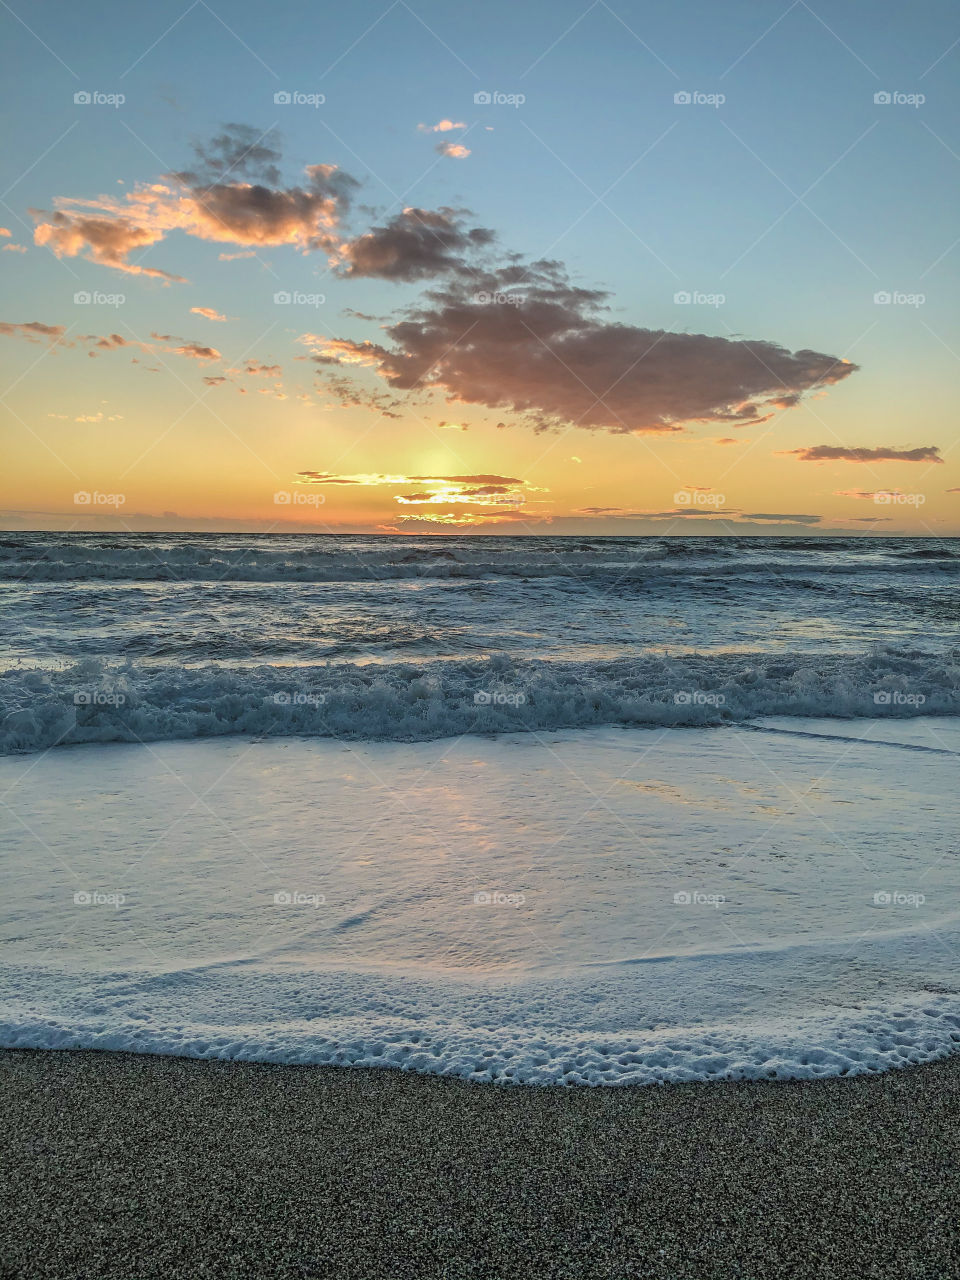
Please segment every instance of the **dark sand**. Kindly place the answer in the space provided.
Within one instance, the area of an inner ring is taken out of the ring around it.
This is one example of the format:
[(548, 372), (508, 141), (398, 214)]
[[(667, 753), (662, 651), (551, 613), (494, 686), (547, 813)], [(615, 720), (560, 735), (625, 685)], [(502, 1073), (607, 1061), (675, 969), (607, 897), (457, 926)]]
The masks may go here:
[(960, 1277), (960, 1057), (886, 1076), (793, 1083), (719, 1084), (596, 1090), (477, 1086), (455, 1080), (360, 1069), (280, 1067), (107, 1054), (15, 1051), (0, 1054), (5, 1113), (0, 1150), (3, 1277), (181, 1277), (496, 1278), (776, 1278)]

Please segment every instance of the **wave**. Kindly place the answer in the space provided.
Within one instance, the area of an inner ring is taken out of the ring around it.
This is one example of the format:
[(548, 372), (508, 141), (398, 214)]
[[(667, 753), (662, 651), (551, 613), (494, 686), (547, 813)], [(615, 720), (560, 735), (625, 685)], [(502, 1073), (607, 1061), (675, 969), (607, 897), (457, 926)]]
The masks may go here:
[(656, 656), (600, 661), (520, 660), (504, 656), (411, 663), (235, 667), (220, 665), (176, 668), (90, 659), (58, 670), (14, 668), (0, 674), (0, 754), (44, 750), (57, 745), (203, 738), (237, 734), (412, 741), (468, 734), (535, 731), (607, 725), (638, 726), (723, 725), (771, 715), (845, 718), (960, 714), (960, 649), (937, 653), (879, 647), (866, 653), (829, 656), (764, 654)]
[(904, 557), (920, 559), (941, 574), (958, 571), (957, 558), (951, 552), (926, 549), (897, 553), (889, 559), (823, 558), (727, 557), (684, 544), (664, 550), (611, 548), (598, 552), (579, 549), (541, 552), (522, 550), (497, 556), (454, 550), (361, 551), (357, 552), (242, 550), (230, 555), (210, 546), (191, 545), (147, 552), (140, 547), (109, 551), (58, 547), (56, 555), (17, 555), (0, 558), (0, 581), (30, 584), (49, 582), (218, 582), (309, 583), (371, 582), (405, 579), (449, 579), (453, 580), (566, 578), (574, 581), (639, 583), (703, 577), (768, 579), (905, 573)]

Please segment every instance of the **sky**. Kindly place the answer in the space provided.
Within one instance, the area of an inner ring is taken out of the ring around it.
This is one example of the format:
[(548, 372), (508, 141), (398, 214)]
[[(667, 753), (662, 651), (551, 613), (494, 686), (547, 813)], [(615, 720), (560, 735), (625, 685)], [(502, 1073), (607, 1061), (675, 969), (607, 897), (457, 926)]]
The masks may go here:
[(0, 382), (4, 460), (0, 520), (9, 529), (548, 534), (960, 534), (960, 466), (956, 444), (960, 17), (947, 3), (743, 3), (452, 5), (361, 0), (349, 6), (193, 2), (81, 6), (13, 0), (2, 8), (4, 155), (0, 180)]

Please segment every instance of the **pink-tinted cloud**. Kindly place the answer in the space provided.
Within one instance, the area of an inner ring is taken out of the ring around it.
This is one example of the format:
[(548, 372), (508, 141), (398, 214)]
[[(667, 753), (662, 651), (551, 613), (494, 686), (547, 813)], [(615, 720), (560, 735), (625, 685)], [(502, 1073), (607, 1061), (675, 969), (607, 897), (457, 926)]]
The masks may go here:
[(197, 147), (197, 168), (167, 175), (159, 182), (139, 185), (121, 198), (103, 196), (97, 199), (58, 198), (54, 212), (31, 211), (38, 222), (34, 237), (37, 244), (48, 246), (59, 257), (85, 256), (91, 260), (124, 272), (162, 278), (166, 283), (184, 280), (171, 272), (129, 261), (132, 253), (154, 247), (175, 230), (203, 240), (254, 247), (290, 245), (305, 251), (316, 249), (335, 250), (339, 241), (335, 231), (359, 183), (330, 164), (307, 165), (303, 184), (279, 188), (278, 150), (256, 140), (256, 132), (243, 126), (230, 126), (210, 144)]
[(221, 354), (217, 349), (192, 342), (185, 342), (171, 349), (173, 353), (189, 358), (207, 362), (221, 359)]
[(392, 345), (304, 334), (317, 362), (372, 365), (396, 391), (435, 387), (451, 400), (514, 412), (537, 430), (573, 425), (619, 433), (672, 433), (698, 422), (729, 425), (757, 424), (775, 403), (839, 382), (856, 369), (852, 363), (812, 350), (789, 351), (775, 343), (651, 330), (602, 318), (606, 294), (572, 285), (559, 263), (542, 262), (474, 273), (472, 280), (458, 279), (427, 295), (427, 302), (385, 330)]
[(63, 337), (66, 330), (65, 325), (48, 325), (41, 322), (33, 321), (16, 323), (6, 322), (0, 322), (0, 336), (18, 336), (32, 342), (38, 342), (46, 339), (53, 345), (57, 345)]
[(471, 150), (462, 144), (447, 142), (438, 143), (435, 149), (438, 154), (452, 158), (466, 158), (471, 154)]
[(436, 133), (467, 129), (466, 122), (455, 122), (449, 119), (445, 118), (434, 125), (429, 125), (421, 123), (417, 127), (419, 132), (428, 133)]
[(192, 314), (197, 314), (206, 318), (212, 321), (225, 322), (227, 318), (224, 314), (219, 313), (215, 309), (203, 307), (193, 307), (190, 309)]

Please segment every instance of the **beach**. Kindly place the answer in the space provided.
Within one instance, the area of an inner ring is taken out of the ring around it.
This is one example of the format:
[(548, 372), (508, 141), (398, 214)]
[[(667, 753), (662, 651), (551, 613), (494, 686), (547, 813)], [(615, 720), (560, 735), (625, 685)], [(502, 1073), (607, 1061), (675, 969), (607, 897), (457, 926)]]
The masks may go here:
[(2, 1202), (5, 1277), (210, 1277), (481, 1278), (535, 1277), (666, 1280), (793, 1277), (913, 1279), (956, 1275), (960, 1265), (956, 1169), (960, 1158), (960, 1057), (880, 1075), (810, 1081), (690, 1084), (615, 1089), (502, 1087), (386, 1070), (277, 1066), (88, 1052), (7, 1051), (0, 1055), (7, 1119), (0, 1136), (7, 1186)]

